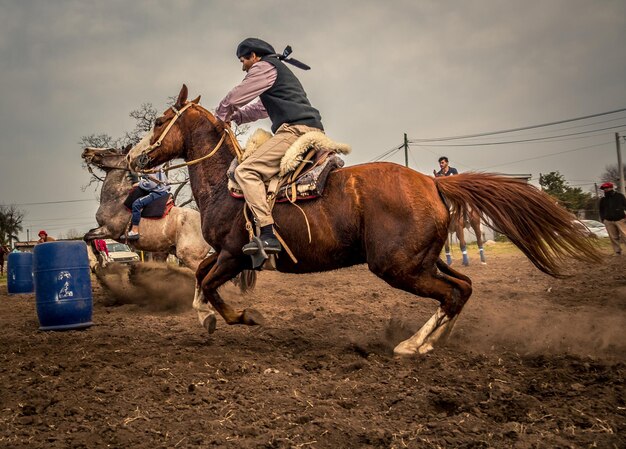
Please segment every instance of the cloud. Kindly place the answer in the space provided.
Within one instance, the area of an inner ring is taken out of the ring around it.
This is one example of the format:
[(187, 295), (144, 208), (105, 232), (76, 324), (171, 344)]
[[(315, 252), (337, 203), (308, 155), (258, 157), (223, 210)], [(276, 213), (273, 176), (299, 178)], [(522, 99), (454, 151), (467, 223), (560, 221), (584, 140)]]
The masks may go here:
[[(280, 51), (287, 43), (293, 46), (295, 57), (314, 67), (310, 72), (296, 71), (314, 105), (320, 109), (326, 129), (334, 139), (352, 144), (354, 151), (346, 160), (351, 164), (369, 161), (402, 142), (404, 132), (411, 138), (435, 137), (511, 128), (586, 115), (626, 107), (626, 59), (621, 57), (626, 39), (626, 3), (617, 1), (591, 2), (581, 0), (440, 2), (403, 0), (388, 3), (366, 0), (357, 2), (219, 1), (53, 1), (3, 2), (0, 8), (0, 79), (3, 100), (0, 106), (3, 170), (0, 182), (0, 203), (27, 203), (39, 198), (52, 199), (94, 197), (80, 189), (88, 177), (80, 167), (78, 140), (84, 135), (104, 132), (116, 137), (135, 127), (128, 113), (146, 101), (161, 109), (185, 82), (192, 97), (201, 94), (203, 105), (211, 110), (227, 92), (244, 77), (234, 53), (237, 42), (250, 35), (265, 38)], [(430, 174), (439, 154), (446, 153), (462, 170), (496, 166), (498, 171), (538, 173), (559, 170), (568, 179), (597, 180), (606, 165), (615, 162), (614, 134), (603, 135), (604, 146), (549, 158), (540, 156), (559, 150), (598, 143), (592, 139), (552, 144), (469, 148), (411, 147), (410, 164), (414, 168)], [(29, 172), (29, 188), (25, 188), (23, 173)], [(404, 156), (398, 153), (392, 160), (403, 164)]]

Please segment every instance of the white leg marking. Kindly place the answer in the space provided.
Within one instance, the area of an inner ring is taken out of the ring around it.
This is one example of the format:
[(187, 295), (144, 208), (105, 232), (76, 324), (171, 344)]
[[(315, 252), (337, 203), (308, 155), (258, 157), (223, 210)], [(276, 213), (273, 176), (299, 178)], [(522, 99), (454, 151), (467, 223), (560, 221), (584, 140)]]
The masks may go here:
[(216, 314), (214, 310), (211, 305), (203, 301), (203, 294), (200, 288), (196, 282), (195, 294), (193, 304), (193, 308), (197, 311), (198, 317), (200, 323), (209, 333), (213, 333), (215, 329), (216, 325)]
[(422, 327), (418, 332), (408, 339), (399, 343), (394, 349), (394, 355), (413, 355), (417, 353), (421, 354), (425, 354), (429, 352), (433, 349), (433, 344), (442, 339), (445, 339), (451, 331), (458, 317), (458, 315), (451, 319), (447, 316), (441, 308), (438, 308), (436, 312)]

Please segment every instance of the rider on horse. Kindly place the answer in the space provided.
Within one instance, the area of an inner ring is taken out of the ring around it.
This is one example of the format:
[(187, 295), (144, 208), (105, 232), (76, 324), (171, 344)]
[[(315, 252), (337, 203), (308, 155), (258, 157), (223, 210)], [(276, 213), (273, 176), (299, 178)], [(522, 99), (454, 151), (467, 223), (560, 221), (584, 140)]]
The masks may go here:
[(146, 194), (135, 200), (132, 204), (132, 215), (131, 222), (132, 226), (130, 231), (126, 237), (127, 240), (136, 240), (140, 238), (139, 229), (139, 225), (141, 218), (141, 211), (149, 204), (169, 193), (170, 189), (167, 177), (161, 165), (153, 175), (143, 175), (135, 186), (139, 188), (146, 193)]
[[(287, 47), (282, 55), (278, 55), (270, 44), (257, 38), (247, 38), (238, 45), (236, 55), (242, 63), (242, 70), (247, 73), (242, 82), (230, 91), (217, 107), (216, 112), (217, 117), (226, 122), (233, 121), (238, 125), (269, 117), (272, 123), (273, 137), (259, 147), (252, 157), (246, 159), (236, 168), (235, 177), (243, 193), (248, 206), (254, 215), (256, 224), (260, 229), (260, 239), (266, 254), (274, 254), (283, 250), (273, 230), (274, 221), (264, 182), (279, 173), (281, 159), (297, 138), (310, 131), (324, 131), (319, 111), (312, 107), (301, 84), (294, 74), (283, 62), (287, 62), (305, 70), (310, 68), (296, 60), (286, 58), (291, 52), (291, 47)], [(243, 246), (243, 253), (250, 255), (256, 254), (259, 249), (256, 240)], [(250, 102), (259, 96), (256, 102)]]

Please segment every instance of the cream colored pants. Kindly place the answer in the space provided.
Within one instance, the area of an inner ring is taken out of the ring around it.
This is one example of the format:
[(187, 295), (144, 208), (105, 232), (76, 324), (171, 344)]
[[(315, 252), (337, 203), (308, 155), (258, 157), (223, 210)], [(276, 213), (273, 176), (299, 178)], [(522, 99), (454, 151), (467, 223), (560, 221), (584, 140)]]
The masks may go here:
[(604, 220), (603, 222), (608, 232), (613, 249), (616, 254), (621, 254), (621, 247), (620, 242), (626, 244), (626, 219), (623, 219), (619, 221), (614, 221)]
[(308, 132), (321, 130), (303, 125), (294, 125), (284, 124), (278, 128), (274, 136), (262, 145), (251, 155), (242, 162), (235, 170), (235, 178), (242, 190), (247, 204), (253, 213), (257, 226), (261, 227), (274, 223), (267, 197), (265, 182), (280, 172), (281, 159), (289, 148), (299, 137)]

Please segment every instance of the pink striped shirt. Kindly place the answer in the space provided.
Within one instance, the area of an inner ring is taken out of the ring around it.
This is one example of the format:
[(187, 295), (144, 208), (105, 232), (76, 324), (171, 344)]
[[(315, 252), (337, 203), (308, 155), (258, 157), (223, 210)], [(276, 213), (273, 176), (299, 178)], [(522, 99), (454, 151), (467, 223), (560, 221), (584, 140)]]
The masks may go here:
[(277, 77), (277, 69), (271, 64), (263, 60), (253, 64), (240, 84), (232, 89), (219, 104), (216, 110), (216, 116), (223, 121), (233, 121), (238, 125), (269, 117), (260, 99), (252, 103), (250, 102), (258, 97), (264, 92), (271, 88)]

